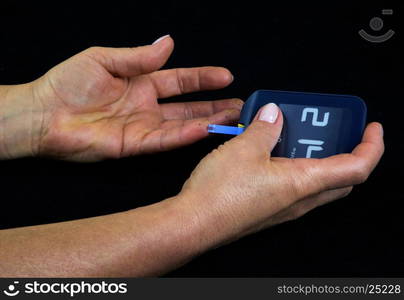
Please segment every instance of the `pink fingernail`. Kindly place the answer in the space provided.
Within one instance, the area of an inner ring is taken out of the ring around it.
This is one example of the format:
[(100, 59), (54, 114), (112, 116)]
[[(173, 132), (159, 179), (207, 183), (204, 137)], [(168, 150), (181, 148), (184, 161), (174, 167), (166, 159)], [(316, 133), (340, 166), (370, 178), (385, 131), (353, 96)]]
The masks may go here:
[(155, 44), (170, 36), (168, 33), (167, 35), (165, 35), (159, 38), (152, 43), (153, 46)]
[(279, 113), (279, 109), (277, 105), (273, 103), (269, 103), (263, 107), (258, 118), (260, 120), (265, 121), (271, 123), (275, 123), (277, 119)]

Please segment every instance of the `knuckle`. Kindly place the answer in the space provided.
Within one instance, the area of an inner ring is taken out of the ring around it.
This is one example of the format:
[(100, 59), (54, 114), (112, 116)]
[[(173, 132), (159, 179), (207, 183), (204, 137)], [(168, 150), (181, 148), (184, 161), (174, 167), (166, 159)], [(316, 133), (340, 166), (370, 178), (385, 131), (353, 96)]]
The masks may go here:
[(363, 163), (360, 163), (359, 165), (354, 168), (352, 176), (354, 181), (354, 183), (359, 184), (363, 183), (368, 179), (370, 172), (369, 168)]
[(290, 193), (293, 193), (296, 199), (304, 198), (312, 194), (319, 192), (324, 189), (324, 185), (321, 181), (316, 175), (319, 172), (315, 170), (316, 166), (308, 166), (303, 163), (302, 165), (298, 160), (291, 160), (290, 162), (294, 165), (289, 168), (295, 170), (294, 176), (290, 176)]
[(94, 55), (100, 53), (100, 52), (102, 48), (98, 46), (94, 46), (90, 47), (83, 51), (86, 53), (92, 55), (90, 54)]
[(301, 181), (301, 178), (293, 176), (289, 176), (285, 178), (285, 186), (287, 189), (289, 194), (294, 197), (292, 198), (295, 200), (299, 200), (297, 199), (301, 198), (301, 195), (305, 193), (303, 193), (305, 184), (304, 184), (302, 179)]
[(185, 104), (184, 107), (184, 113), (183, 113), (185, 117), (185, 119), (193, 119), (194, 117), (194, 115), (192, 107), (189, 105)]
[(232, 149), (231, 151), (233, 156), (240, 162), (244, 161), (249, 157), (251, 156), (252, 157), (254, 156), (253, 153), (249, 152), (247, 147), (243, 144), (245, 143), (239, 143), (235, 144), (237, 145), (236, 147), (232, 147)]
[(92, 46), (83, 51), (81, 54), (83, 54), (88, 57), (98, 62), (101, 61), (105, 61), (106, 57), (105, 48), (97, 46)]
[(279, 187), (279, 193), (286, 196), (282, 201), (286, 203), (294, 203), (304, 197), (305, 191), (304, 193), (305, 186), (303, 181), (300, 176), (295, 176), (288, 172), (284, 173), (284, 166), (282, 165), (270, 164), (270, 169), (269, 174), (271, 177), (276, 179), (277, 186)]
[(183, 77), (183, 71), (180, 69), (175, 69), (176, 78), (177, 82), (177, 86), (178, 88), (179, 94), (184, 94), (186, 92), (185, 89), (185, 85)]

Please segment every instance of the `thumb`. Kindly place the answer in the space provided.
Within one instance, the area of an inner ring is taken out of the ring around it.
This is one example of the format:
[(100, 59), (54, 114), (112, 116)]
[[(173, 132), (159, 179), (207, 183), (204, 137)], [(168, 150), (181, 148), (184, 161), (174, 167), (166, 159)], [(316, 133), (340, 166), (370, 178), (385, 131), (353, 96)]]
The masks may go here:
[(264, 151), (267, 153), (269, 148), (270, 153), (277, 143), (282, 129), (283, 123), (283, 118), (282, 113), (278, 106), (273, 103), (269, 103), (261, 108), (257, 113), (253, 121), (242, 135), (245, 138), (249, 140), (249, 142), (259, 149)]
[(149, 73), (158, 70), (165, 64), (172, 52), (174, 47), (174, 40), (168, 35), (167, 35), (160, 38), (150, 45), (131, 48), (119, 48), (97, 47), (93, 47), (86, 50), (86, 54), (97, 61), (99, 63), (113, 75), (123, 77), (130, 77)]

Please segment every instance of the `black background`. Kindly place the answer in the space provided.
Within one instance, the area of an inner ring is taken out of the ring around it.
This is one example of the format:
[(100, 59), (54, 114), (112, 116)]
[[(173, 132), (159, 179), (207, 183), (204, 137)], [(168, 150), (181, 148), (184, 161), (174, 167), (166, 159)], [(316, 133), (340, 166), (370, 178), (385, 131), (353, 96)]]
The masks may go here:
[[(298, 220), (266, 230), (205, 254), (167, 276), (296, 276), (404, 276), (404, 247), (402, 242), (404, 229), (404, 193), (401, 186), (404, 177), (402, 100), (403, 70), (402, 24), (403, 4), (383, 1), (361, 4), (355, 1), (339, 1), (323, 4), (312, 2), (269, 1), (236, 3), (232, 2), (119, 1), (97, 2), (88, 8), (64, 0), (45, 5), (1, 1), (0, 9), (0, 84), (14, 84), (28, 82), (40, 76), (54, 65), (90, 46), (133, 46), (151, 43), (160, 36), (169, 33), (175, 40), (176, 48), (165, 68), (216, 65), (228, 67), (236, 77), (234, 83), (226, 89), (177, 97), (171, 101), (214, 99), (239, 97), (245, 100), (255, 89), (272, 89), (359, 95), (368, 104), (368, 121), (381, 121), (385, 128), (386, 153), (378, 167), (366, 183), (358, 187), (346, 198), (317, 209)], [(80, 164), (33, 158), (0, 162), (0, 227), (6, 228), (75, 219), (125, 210), (152, 203), (176, 194), (200, 159), (224, 141), (224, 137), (212, 137), (188, 147), (165, 153), (90, 164)], [(383, 16), (385, 23), (382, 33), (391, 28), (397, 32), (392, 39), (382, 44), (372, 44), (359, 37), (358, 32), (361, 27), (374, 34), (368, 26), (371, 17), (380, 16), (383, 8), (394, 8), (394, 16)]]

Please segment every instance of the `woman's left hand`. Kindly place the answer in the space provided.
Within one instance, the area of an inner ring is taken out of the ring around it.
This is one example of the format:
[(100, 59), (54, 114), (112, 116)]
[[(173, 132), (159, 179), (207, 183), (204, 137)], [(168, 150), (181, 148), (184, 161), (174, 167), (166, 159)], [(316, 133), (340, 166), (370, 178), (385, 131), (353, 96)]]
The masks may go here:
[(0, 102), (1, 114), (7, 118), (0, 119), (0, 131), (5, 133), (0, 145), (0, 158), (12, 158), (29, 155), (42, 155), (77, 161), (95, 161), (107, 158), (117, 158), (151, 152), (163, 151), (190, 144), (207, 136), (207, 127), (208, 123), (225, 124), (237, 121), (243, 102), (239, 99), (161, 104), (156, 100), (191, 92), (224, 88), (232, 82), (233, 77), (227, 69), (219, 67), (208, 67), (159, 70), (165, 63), (173, 51), (174, 43), (171, 37), (167, 36), (152, 45), (133, 48), (109, 48), (95, 47), (87, 49), (53, 68), (42, 77), (26, 85), (8, 87), (8, 99)]

